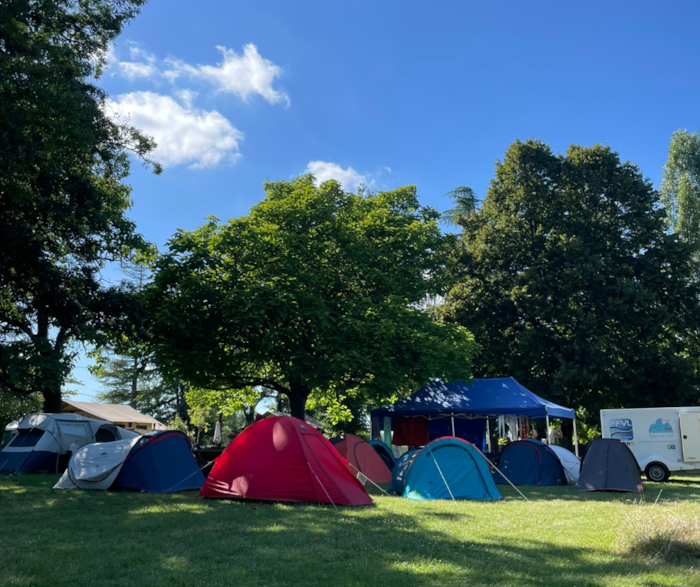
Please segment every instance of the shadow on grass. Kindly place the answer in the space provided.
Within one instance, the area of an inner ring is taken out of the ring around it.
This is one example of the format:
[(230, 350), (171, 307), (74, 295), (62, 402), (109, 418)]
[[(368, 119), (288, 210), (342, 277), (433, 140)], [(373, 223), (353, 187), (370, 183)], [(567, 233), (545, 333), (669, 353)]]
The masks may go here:
[[(245, 504), (225, 504), (216, 502), (206, 504), (216, 518), (231, 521), (229, 548), (224, 562), (210, 552), (197, 555), (184, 545), (171, 545), (163, 555), (162, 567), (169, 570), (172, 560), (178, 560), (193, 575), (209, 572), (220, 584), (273, 585), (297, 584), (349, 586), (360, 585), (378, 585), (410, 587), (428, 585), (516, 585), (520, 587), (555, 585), (562, 587), (603, 587), (612, 576), (646, 577), (651, 569), (637, 560), (627, 560), (595, 549), (560, 546), (548, 541), (516, 537), (476, 541), (468, 538), (471, 516), (425, 511), (410, 515), (377, 511), (373, 514), (346, 509), (337, 512), (325, 507), (303, 507), (257, 504), (258, 515), (250, 515), (245, 512)], [(420, 519), (430, 517), (444, 518), (463, 523), (462, 537), (449, 532), (427, 529)], [(176, 515), (180, 524), (191, 527), (201, 521), (181, 512), (168, 513), (161, 511), (151, 514), (161, 519)], [(131, 531), (143, 533), (152, 516), (139, 516), (128, 523)]]
[[(615, 578), (625, 577), (625, 585), (653, 586), (670, 584), (662, 580), (668, 566), (653, 566), (596, 548), (578, 548), (531, 536), (521, 530), (505, 528), (489, 536), (479, 535), (479, 524), (498, 511), (482, 504), (475, 506), (448, 503), (412, 504), (400, 498), (384, 499), (374, 508), (340, 508), (240, 502), (199, 499), (192, 494), (153, 495), (149, 494), (46, 491), (55, 481), (36, 482), (22, 478), (16, 486), (25, 493), (0, 492), (4, 531), (0, 536), (0, 585), (128, 587), (132, 585), (167, 586), (331, 586), (341, 587), (457, 585), (500, 587), (537, 587), (555, 585), (562, 587), (606, 587), (619, 583)], [(672, 583), (678, 585), (698, 585), (700, 575), (693, 574), (688, 581)], [(549, 499), (561, 499), (561, 491), (549, 494)], [(542, 535), (546, 533), (547, 520), (541, 520)], [(546, 500), (545, 488), (538, 488)]]

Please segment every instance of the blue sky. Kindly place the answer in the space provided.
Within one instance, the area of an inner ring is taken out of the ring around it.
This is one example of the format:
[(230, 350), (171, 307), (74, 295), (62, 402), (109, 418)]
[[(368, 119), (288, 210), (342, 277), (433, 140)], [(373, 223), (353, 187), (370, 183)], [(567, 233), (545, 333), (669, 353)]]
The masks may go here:
[[(131, 179), (134, 204), (130, 214), (143, 234), (162, 248), (176, 229), (195, 229), (211, 214), (226, 219), (243, 215), (263, 197), (262, 181), (287, 179), (311, 169), (321, 178), (336, 177), (352, 190), (360, 181), (377, 190), (416, 184), (421, 202), (443, 210), (451, 206), (444, 194), (455, 186), (469, 185), (483, 198), (497, 162), (514, 139), (539, 138), (561, 153), (571, 144), (605, 143), (634, 163), (658, 186), (671, 134), (679, 128), (698, 129), (700, 43), (697, 33), (700, 3), (688, 1), (668, 3), (642, 1), (590, 2), (340, 1), (185, 2), (181, 0), (150, 0), (139, 17), (127, 27), (110, 55), (110, 66), (99, 82), (109, 92), (113, 112), (152, 134), (161, 145), (154, 156), (166, 166), (158, 178), (135, 163)], [(79, 399), (87, 399), (100, 388), (87, 374), (85, 358), (80, 360), (75, 375), (85, 383)]]

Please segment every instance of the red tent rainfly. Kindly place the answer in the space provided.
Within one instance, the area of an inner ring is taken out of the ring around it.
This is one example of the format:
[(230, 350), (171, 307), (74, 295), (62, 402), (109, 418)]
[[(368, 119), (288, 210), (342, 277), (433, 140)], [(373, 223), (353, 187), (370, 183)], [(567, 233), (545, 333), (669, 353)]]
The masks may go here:
[(355, 473), (360, 472), (370, 480), (375, 483), (391, 483), (392, 477), (392, 473), (374, 448), (365, 441), (355, 435), (349, 434), (345, 434), (331, 439), (330, 441), (339, 453), (348, 460), (350, 467)]
[(199, 495), (203, 497), (315, 503), (339, 505), (369, 505), (373, 503), (362, 484), (356, 479), (355, 474), (329, 441), (310, 425), (290, 416), (279, 416), (261, 420), (244, 430), (227, 448), (217, 460)]

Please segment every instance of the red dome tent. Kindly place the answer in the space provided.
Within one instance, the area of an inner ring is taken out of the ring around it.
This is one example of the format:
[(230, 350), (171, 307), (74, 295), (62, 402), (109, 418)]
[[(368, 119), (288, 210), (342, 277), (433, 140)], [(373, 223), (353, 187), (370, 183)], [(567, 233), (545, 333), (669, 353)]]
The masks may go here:
[(348, 460), (352, 471), (357, 472), (361, 472), (370, 480), (375, 483), (391, 483), (392, 477), (392, 473), (386, 465), (375, 449), (366, 442), (355, 435), (349, 434), (333, 437), (330, 441), (339, 453)]
[(243, 431), (227, 448), (217, 460), (200, 493), (200, 497), (249, 499), (258, 500), (301, 502), (340, 505), (368, 505), (373, 502), (364, 488), (341, 456), (325, 438), (312, 426), (288, 415), (262, 419)]

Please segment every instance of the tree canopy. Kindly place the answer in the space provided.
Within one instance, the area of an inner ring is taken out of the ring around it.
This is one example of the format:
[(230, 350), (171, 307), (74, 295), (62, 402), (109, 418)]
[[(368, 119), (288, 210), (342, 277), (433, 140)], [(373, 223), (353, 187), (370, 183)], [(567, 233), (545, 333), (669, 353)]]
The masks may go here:
[(513, 376), (535, 392), (567, 406), (586, 408), (592, 420), (600, 408), (627, 406), (679, 405), (693, 392), (696, 381), (692, 357), (697, 321), (695, 287), (689, 279), (692, 269), (689, 247), (667, 232), (658, 194), (632, 163), (622, 163), (610, 148), (597, 145), (589, 148), (572, 145), (565, 155), (554, 155), (547, 145), (534, 140), (512, 144), (497, 169), (482, 207), (465, 224), (457, 256), (461, 282), (447, 295), (446, 316), (472, 331), (483, 350), (475, 362), (475, 372), (482, 376)]
[(668, 160), (665, 165), (661, 187), (661, 195), (668, 217), (671, 230), (692, 246), (694, 250), (697, 264), (700, 250), (700, 136), (697, 131), (691, 133), (685, 130), (679, 130), (673, 133), (670, 143)]
[(442, 221), (448, 225), (453, 226), (460, 226), (467, 222), (470, 215), (476, 211), (479, 201), (474, 191), (470, 188), (466, 186), (460, 186), (452, 190), (445, 195), (453, 199), (454, 204), (452, 208), (443, 212), (441, 216)]
[(194, 232), (179, 231), (169, 243), (169, 252), (157, 261), (154, 282), (148, 293), (154, 320), (152, 331), (159, 358), (196, 388), (233, 391), (262, 385), (288, 396), (292, 414), (303, 419), (307, 399), (343, 420), (349, 413), (343, 403), (345, 398), (361, 398), (377, 402), (390, 401), (433, 378), (468, 379), (475, 345), (471, 334), (461, 326), (438, 322), (420, 305), (428, 296), (445, 293), (445, 268), (453, 237), (443, 235), (438, 228), (438, 212), (420, 206), (413, 186), (376, 194), (344, 192), (335, 180), (316, 187), (312, 175), (289, 181), (266, 183), (266, 197), (246, 216), (220, 225), (215, 218)]
[(0, 4), (0, 218), (0, 392), (14, 394), (43, 393), (45, 412), (60, 411), (60, 388), (72, 364), (71, 340), (94, 341), (106, 321), (114, 319), (116, 328), (129, 305), (129, 293), (101, 285), (99, 272), (106, 262), (147, 246), (125, 214), (130, 205), (130, 188), (122, 182), (129, 172), (129, 152), (145, 156), (155, 145), (135, 129), (115, 124), (104, 112), (105, 94), (93, 81), (99, 77), (109, 44), (138, 12), (145, 0), (15, 0)]

